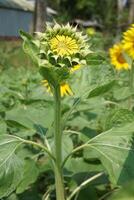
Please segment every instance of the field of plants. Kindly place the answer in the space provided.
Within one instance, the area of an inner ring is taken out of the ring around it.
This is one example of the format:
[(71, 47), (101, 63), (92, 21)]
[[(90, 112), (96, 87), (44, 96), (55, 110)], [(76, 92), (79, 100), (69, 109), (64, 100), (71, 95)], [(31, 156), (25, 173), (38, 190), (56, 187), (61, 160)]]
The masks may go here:
[[(85, 38), (78, 40), (78, 36), (83, 37), (73, 29), (59, 26), (39, 36), (35, 39), (31, 36), (23, 32), (20, 33), (25, 43), (19, 42), (0, 42), (0, 137), (0, 199), (3, 200), (98, 200), (130, 200), (134, 199), (134, 151), (133, 144), (134, 122), (134, 114), (133, 110), (134, 106), (134, 73), (133, 58), (134, 52), (131, 40), (131, 35), (134, 34), (134, 28), (132, 27), (123, 35), (123, 44), (117, 44), (112, 47), (113, 43), (109, 44), (109, 38), (104, 41), (105, 36), (98, 32), (91, 30), (87, 30), (88, 38), (88, 42)], [(79, 52), (75, 52), (77, 48), (74, 39), (78, 42), (79, 48)], [(82, 46), (81, 40), (85, 42), (87, 46)], [(59, 41), (65, 45), (56, 46)], [(51, 47), (51, 51), (45, 47), (49, 44)], [(48, 37), (50, 42), (42, 37)], [(67, 54), (66, 50), (67, 46), (69, 49)], [(88, 53), (84, 54), (85, 48)], [(113, 48), (109, 50), (108, 46)], [(72, 32), (74, 34), (71, 39)], [(55, 30), (52, 34), (49, 33)]]

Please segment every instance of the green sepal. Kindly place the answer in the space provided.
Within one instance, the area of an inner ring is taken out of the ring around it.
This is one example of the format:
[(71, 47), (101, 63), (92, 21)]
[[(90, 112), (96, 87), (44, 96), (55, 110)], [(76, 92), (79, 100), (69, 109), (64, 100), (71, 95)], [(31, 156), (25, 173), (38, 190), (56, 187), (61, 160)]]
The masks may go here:
[(56, 86), (54, 85), (60, 84), (64, 81), (69, 77), (69, 69), (65, 67), (55, 67), (51, 66), (50, 68), (50, 66), (46, 67), (42, 66), (39, 71), (41, 75), (42, 75), (44, 79), (48, 81), (51, 85)]
[(40, 67), (39, 71), (41, 75), (42, 75), (44, 79), (48, 81), (49, 83), (50, 84), (54, 86), (56, 83), (57, 85), (56, 79), (56, 75), (53, 70), (53, 67), (42, 67), (44, 66)]
[(55, 71), (57, 75), (57, 77), (59, 84), (69, 78), (70, 73), (69, 68), (65, 67), (60, 67), (62, 68), (57, 67), (56, 66)]

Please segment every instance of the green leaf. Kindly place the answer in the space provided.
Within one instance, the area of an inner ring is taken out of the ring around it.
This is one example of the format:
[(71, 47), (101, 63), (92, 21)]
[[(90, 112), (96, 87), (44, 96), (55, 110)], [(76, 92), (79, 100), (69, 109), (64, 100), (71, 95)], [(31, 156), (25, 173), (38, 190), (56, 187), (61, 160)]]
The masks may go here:
[(9, 135), (1, 135), (0, 138), (0, 198), (2, 198), (7, 196), (14, 191), (22, 178), (23, 174), (22, 172), (23, 166), (22, 162), (15, 153), (16, 149), (19, 147), (22, 142), (14, 137)]
[(125, 109), (116, 109), (118, 110), (113, 110), (115, 111), (109, 114), (111, 115), (107, 116), (106, 125), (106, 129), (111, 128), (114, 126), (116, 126), (122, 124), (126, 124), (130, 122), (133, 122), (134, 120), (134, 113), (132, 111)]
[[(65, 166), (65, 168), (69, 171), (73, 172), (73, 174), (81, 173), (86, 172), (93, 172), (102, 171), (103, 169), (102, 165), (100, 163), (98, 164), (92, 164), (85, 161), (84, 160), (83, 158), (72, 158), (68, 160)], [(78, 164), (79, 162), (79, 166)]]
[(85, 200), (90, 199), (94, 200), (98, 200), (97, 193), (94, 187), (90, 186), (89, 188), (89, 186), (81, 190), (79, 194), (78, 193), (78, 197), (77, 200), (83, 200), (83, 196)]
[(87, 158), (96, 158), (100, 159), (102, 163), (108, 172), (110, 179), (113, 184), (121, 184), (125, 182), (134, 178), (134, 172), (133, 168), (134, 158), (133, 137), (134, 129), (134, 123), (131, 123), (124, 126), (114, 128), (102, 133), (90, 140), (89, 147), (85, 148), (84, 153), (84, 157)]
[(98, 54), (92, 53), (94, 54), (90, 53), (92, 54), (89, 54), (86, 60), (88, 65), (99, 65), (105, 62), (106, 58), (105, 57)]
[(50, 67), (43, 67), (45, 66), (39, 68), (41, 69), (39, 71), (41, 75), (42, 75), (44, 79), (48, 81), (48, 82), (54, 86), (56, 82), (56, 78), (57, 78), (56, 74), (53, 69), (53, 67), (48, 66)]
[(34, 124), (34, 128), (35, 128), (37, 133), (42, 137), (46, 135), (48, 129), (43, 127), (43, 126), (38, 124)]
[(38, 57), (39, 51), (39, 47), (37, 41), (33, 39), (31, 35), (21, 30), (20, 33), (20, 35), (24, 41), (23, 46), (23, 48), (25, 52), (26, 53), (30, 56), (34, 63), (38, 64), (39, 62), (39, 55)]
[[(21, 126), (17, 126), (20, 130), (23, 129), (25, 129), (29, 131), (29, 133), (28, 134), (32, 133), (37, 131), (37, 126), (39, 131), (39, 127), (40, 127), (44, 128), (44, 130), (42, 129), (44, 132), (46, 127), (47, 128), (49, 128), (51, 125), (53, 121), (53, 110), (51, 106), (47, 106), (46, 108), (34, 108), (31, 106), (29, 106), (25, 108), (21, 106), (21, 107), (16, 108), (11, 110), (7, 112), (6, 113), (6, 120), (9, 124), (9, 121), (11, 125), (15, 127), (19, 124)], [(41, 128), (40, 130), (41, 132)], [(44, 127), (45, 125), (45, 128)]]
[(100, 86), (95, 87), (94, 89), (90, 90), (88, 94), (88, 98), (96, 97), (97, 96), (102, 95), (112, 89), (113, 85), (114, 86), (116, 82), (117, 81), (113, 80), (109, 82)]
[(5, 121), (3, 120), (1, 120), (0, 123), (0, 136), (2, 134), (6, 134), (7, 132), (7, 125)]
[(46, 66), (40, 67), (40, 70), (39, 71), (41, 75), (42, 75), (44, 79), (48, 81), (48, 82), (54, 86), (59, 83), (59, 84), (64, 81), (69, 77), (69, 69), (66, 67), (57, 67), (51, 66), (49, 63), (49, 66), (48, 64), (46, 68)]
[(109, 198), (107, 199), (110, 200), (133, 200), (134, 198), (134, 182), (130, 182), (128, 183), (119, 190), (115, 192), (113, 192), (113, 195)]
[(129, 87), (124, 86), (120, 86), (116, 88), (113, 90), (113, 95), (116, 100), (120, 101), (121, 100), (125, 100), (126, 99), (131, 95)]
[(68, 135), (64, 135), (63, 137), (62, 144), (62, 151), (63, 159), (67, 157), (66, 156), (72, 152), (73, 148), (73, 143), (71, 139)]
[(25, 162), (24, 169), (24, 173), (23, 178), (18, 186), (16, 191), (17, 193), (18, 194), (23, 192), (30, 187), (30, 184), (34, 183), (36, 181), (39, 174), (39, 172), (38, 167), (37, 167), (35, 162), (31, 159), (26, 159)]
[(6, 200), (18, 200), (18, 198), (16, 194), (14, 193), (10, 195)]

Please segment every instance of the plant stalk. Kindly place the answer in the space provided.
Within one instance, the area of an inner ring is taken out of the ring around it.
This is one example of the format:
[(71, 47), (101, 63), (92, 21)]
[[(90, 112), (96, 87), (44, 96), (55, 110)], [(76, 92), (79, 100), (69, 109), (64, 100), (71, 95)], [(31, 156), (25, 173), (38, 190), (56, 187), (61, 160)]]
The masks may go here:
[(65, 200), (64, 186), (63, 175), (61, 167), (62, 161), (62, 137), (61, 120), (61, 100), (60, 89), (60, 85), (56, 85), (58, 86), (55, 86), (54, 91), (55, 109), (55, 131), (54, 136), (55, 154), (56, 161), (55, 164), (55, 176), (56, 194), (56, 199), (59, 200)]

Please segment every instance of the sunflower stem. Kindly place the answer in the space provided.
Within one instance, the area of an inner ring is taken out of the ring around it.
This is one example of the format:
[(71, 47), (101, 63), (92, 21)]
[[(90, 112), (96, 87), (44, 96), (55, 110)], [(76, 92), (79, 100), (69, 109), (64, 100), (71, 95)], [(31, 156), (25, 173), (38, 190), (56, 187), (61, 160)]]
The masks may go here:
[(56, 199), (59, 200), (65, 200), (64, 185), (63, 176), (62, 167), (61, 169), (62, 157), (62, 138), (61, 121), (61, 98), (60, 89), (60, 85), (58, 85), (54, 87), (54, 91), (55, 109), (55, 131), (54, 136), (55, 154), (56, 161), (55, 164), (55, 176), (56, 194)]
[(134, 62), (133, 60), (131, 67), (131, 68), (129, 72), (129, 82), (130, 94), (129, 105), (129, 109), (132, 110), (132, 105), (133, 97), (131, 96), (133, 96), (134, 82)]

